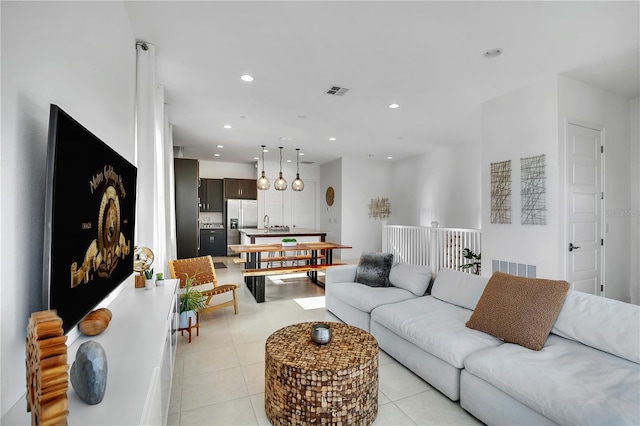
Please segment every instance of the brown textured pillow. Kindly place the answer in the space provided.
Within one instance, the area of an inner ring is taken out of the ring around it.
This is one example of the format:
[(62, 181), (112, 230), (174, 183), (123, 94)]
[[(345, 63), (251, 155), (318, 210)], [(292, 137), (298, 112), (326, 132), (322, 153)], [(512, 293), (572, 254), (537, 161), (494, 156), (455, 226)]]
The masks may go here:
[(492, 335), (510, 343), (515, 343), (533, 350), (541, 350), (563, 305), (570, 284), (565, 281), (559, 281), (519, 277), (499, 272), (495, 272), (489, 280), (479, 301), (466, 326)]

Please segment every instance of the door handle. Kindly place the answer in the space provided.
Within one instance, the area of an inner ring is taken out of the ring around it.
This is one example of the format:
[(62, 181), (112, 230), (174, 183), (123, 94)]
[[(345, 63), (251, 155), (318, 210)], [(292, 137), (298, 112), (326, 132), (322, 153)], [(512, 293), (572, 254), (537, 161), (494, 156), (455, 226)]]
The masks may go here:
[(576, 249), (578, 249), (581, 247), (579, 246), (574, 246), (573, 243), (570, 243), (569, 246), (569, 252), (571, 252)]

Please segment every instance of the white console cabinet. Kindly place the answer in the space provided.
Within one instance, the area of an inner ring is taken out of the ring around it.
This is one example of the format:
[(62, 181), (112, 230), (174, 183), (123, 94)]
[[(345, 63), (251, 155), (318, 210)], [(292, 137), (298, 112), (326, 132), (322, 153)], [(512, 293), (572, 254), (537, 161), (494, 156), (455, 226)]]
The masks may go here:
[[(68, 347), (68, 364), (73, 364), (79, 346), (84, 342), (93, 340), (101, 344), (107, 355), (108, 371), (106, 392), (101, 404), (88, 405), (78, 397), (70, 383), (68, 392), (69, 408), (68, 425), (129, 425), (166, 424), (167, 419), (176, 346), (178, 322), (176, 292), (179, 281), (168, 279), (163, 286), (156, 286), (149, 290), (134, 287), (133, 282), (129, 283), (108, 307), (112, 311), (113, 317), (107, 329), (98, 336), (80, 336)], [(24, 397), (2, 418), (2, 424), (30, 424), (30, 414), (26, 412), (26, 405)]]

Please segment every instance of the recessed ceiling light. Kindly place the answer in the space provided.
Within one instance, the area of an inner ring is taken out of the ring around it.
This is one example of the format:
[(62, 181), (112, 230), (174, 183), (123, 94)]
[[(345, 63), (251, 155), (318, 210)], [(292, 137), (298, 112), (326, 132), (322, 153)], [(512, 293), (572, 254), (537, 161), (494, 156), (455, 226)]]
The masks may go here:
[(388, 105), (388, 108), (393, 109), (399, 108), (400, 105), (396, 103), (393, 103)]
[(285, 161), (288, 163), (291, 163), (293, 161), (289, 159)]
[(240, 76), (241, 81), (250, 82), (254, 81), (254, 77), (252, 75), (246, 74), (244, 74)]
[(498, 56), (502, 54), (503, 53), (503, 49), (501, 48), (492, 48), (494, 49), (490, 49), (484, 52), (483, 56), (486, 58), (493, 58)]
[(232, 127), (231, 125), (227, 124), (226, 124), (222, 126), (226, 129), (231, 129)]
[(261, 159), (259, 158), (261, 157), (255, 157), (252, 159), (257, 160)]
[(291, 137), (283, 137), (285, 136), (278, 138), (282, 141), (291, 141), (294, 139)]
[(387, 159), (390, 160), (394, 158), (392, 156), (388, 156)]
[(336, 138), (335, 137), (331, 137), (330, 136), (329, 141), (336, 141)]
[(302, 152), (298, 152), (300, 153), (298, 155), (302, 156), (306, 155)]
[(223, 148), (223, 145), (217, 145), (217, 148)]
[(268, 153), (270, 151), (268, 149), (264, 148), (263, 151), (264, 153)]
[(219, 153), (215, 153), (214, 155), (215, 157), (219, 157), (221, 155)]

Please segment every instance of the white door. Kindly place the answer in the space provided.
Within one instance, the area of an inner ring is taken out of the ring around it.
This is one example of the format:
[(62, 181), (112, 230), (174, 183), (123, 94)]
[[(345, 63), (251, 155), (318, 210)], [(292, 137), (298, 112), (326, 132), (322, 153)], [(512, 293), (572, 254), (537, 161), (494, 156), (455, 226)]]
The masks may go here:
[(305, 182), (304, 190), (299, 192), (292, 191), (292, 210), (293, 226), (299, 228), (316, 229), (316, 182), (310, 181)]
[(597, 295), (604, 295), (601, 276), (602, 272), (601, 262), (602, 254), (602, 193), (601, 160), (602, 154), (601, 131), (575, 125), (569, 123), (568, 128), (566, 146), (567, 218), (566, 237), (567, 263), (567, 271), (566, 278), (572, 285), (575, 290)]

